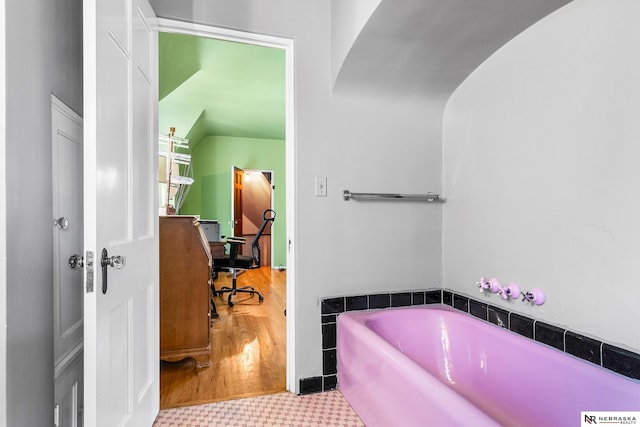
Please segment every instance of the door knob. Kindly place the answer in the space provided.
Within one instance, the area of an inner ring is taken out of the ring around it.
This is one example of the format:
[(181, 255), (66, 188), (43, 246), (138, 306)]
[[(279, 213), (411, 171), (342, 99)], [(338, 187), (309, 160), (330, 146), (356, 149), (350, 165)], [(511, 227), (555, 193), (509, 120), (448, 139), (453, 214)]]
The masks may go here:
[(81, 269), (84, 267), (84, 259), (82, 255), (76, 254), (74, 254), (69, 257), (68, 261), (68, 265), (70, 269), (74, 270)]
[(63, 230), (66, 230), (69, 226), (69, 219), (63, 216), (61, 217), (53, 220), (53, 225)]
[[(107, 265), (105, 266), (108, 266), (113, 267), (117, 269), (123, 269), (126, 265), (126, 257), (119, 255), (118, 256), (114, 256), (108, 257), (102, 261)], [(102, 267), (105, 267), (104, 263)]]
[(108, 253), (106, 248), (103, 248), (102, 253), (101, 261), (102, 273), (102, 290), (103, 294), (107, 293), (108, 283), (107, 279), (108, 273), (108, 267), (113, 267), (117, 269), (123, 269), (126, 264), (126, 257), (120, 255), (108, 257)]

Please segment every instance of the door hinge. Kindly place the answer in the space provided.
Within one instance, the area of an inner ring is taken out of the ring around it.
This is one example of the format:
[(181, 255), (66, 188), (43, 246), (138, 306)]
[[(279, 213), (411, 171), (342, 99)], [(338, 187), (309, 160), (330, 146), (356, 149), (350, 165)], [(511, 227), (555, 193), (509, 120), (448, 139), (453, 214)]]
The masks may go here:
[(54, 425), (55, 427), (59, 427), (60, 425), (60, 406), (58, 403), (54, 408)]

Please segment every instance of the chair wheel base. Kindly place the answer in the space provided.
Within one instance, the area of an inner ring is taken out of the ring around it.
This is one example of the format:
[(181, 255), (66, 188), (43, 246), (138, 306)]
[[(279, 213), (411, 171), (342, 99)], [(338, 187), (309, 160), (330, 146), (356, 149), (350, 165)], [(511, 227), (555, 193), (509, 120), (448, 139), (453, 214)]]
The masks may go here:
[(228, 295), (227, 302), (229, 307), (233, 307), (235, 305), (232, 298), (240, 293), (249, 293), (252, 298), (257, 293), (259, 302), (262, 303), (265, 299), (263, 295), (252, 287), (238, 288), (233, 288), (223, 287), (217, 291), (217, 292), (220, 297), (225, 292), (229, 292), (229, 297)]
[(252, 286), (236, 287), (236, 278), (237, 272), (233, 271), (233, 276), (232, 283), (231, 287), (226, 286), (216, 289), (212, 286), (212, 295), (217, 296), (223, 296), (227, 291), (229, 294), (227, 300), (228, 306), (232, 307), (235, 305), (232, 298), (239, 293), (249, 293), (252, 298), (256, 293), (261, 304), (264, 300), (264, 296)]

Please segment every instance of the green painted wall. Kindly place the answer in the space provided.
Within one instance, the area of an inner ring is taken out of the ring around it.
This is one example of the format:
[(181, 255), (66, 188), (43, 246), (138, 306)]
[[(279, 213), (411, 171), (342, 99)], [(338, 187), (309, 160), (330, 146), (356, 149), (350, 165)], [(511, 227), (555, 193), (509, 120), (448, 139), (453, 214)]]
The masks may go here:
[(200, 215), (202, 219), (214, 219), (220, 221), (221, 235), (231, 235), (231, 174), (232, 166), (249, 169), (273, 170), (275, 189), (273, 193), (274, 206), (277, 216), (272, 229), (272, 237), (274, 241), (273, 266), (286, 266), (286, 230), (285, 203), (286, 199), (285, 160), (285, 140), (279, 140), (218, 136), (208, 136), (201, 140), (192, 152), (192, 167), (195, 180), (181, 209), (180, 214)]
[(188, 35), (159, 32), (158, 46), (159, 86), (159, 100), (163, 99), (201, 69), (201, 61), (197, 53), (199, 52), (198, 48), (199, 38)]

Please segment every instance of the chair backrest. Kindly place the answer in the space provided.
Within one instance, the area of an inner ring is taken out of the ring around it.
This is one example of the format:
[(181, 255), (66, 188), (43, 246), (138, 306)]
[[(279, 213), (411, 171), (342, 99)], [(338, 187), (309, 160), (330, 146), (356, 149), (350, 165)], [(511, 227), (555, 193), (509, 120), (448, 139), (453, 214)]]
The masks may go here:
[(252, 242), (251, 249), (252, 247), (252, 257), (253, 259), (252, 268), (257, 268), (261, 266), (261, 246), (260, 248), (259, 240), (263, 233), (268, 223), (275, 221), (276, 213), (273, 209), (266, 209), (262, 215), (263, 221), (259, 229)]

